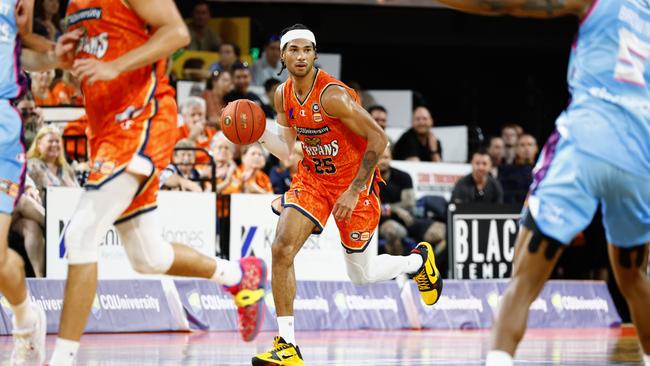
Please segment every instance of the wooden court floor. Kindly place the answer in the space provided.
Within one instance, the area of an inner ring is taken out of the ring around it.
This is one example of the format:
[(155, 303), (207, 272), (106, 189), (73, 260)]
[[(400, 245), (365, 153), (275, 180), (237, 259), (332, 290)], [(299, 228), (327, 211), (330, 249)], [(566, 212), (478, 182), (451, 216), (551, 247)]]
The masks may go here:
[[(487, 331), (338, 331), (334, 332), (298, 332), (297, 337), (307, 365), (372, 365), (376, 366), (411, 365), (481, 365), (487, 350)], [(199, 333), (102, 334), (85, 336), (79, 356), (78, 366), (156, 365), (223, 365), (250, 365), (251, 356), (268, 348), (271, 344), (274, 333), (262, 333), (254, 343), (243, 343), (236, 333), (223, 332)], [(642, 365), (635, 329), (624, 327), (619, 329), (553, 330), (533, 330), (528, 332), (518, 352), (516, 365)], [(7, 365), (11, 346), (11, 337), (0, 337), (0, 365)], [(48, 336), (48, 353), (52, 352), (55, 336)]]

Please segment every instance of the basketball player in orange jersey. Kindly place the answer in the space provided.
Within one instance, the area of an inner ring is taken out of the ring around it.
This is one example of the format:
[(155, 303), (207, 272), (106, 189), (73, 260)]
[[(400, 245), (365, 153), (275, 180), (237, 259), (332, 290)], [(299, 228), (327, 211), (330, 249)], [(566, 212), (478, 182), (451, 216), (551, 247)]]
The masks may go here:
[(69, 366), (74, 364), (79, 344), (95, 294), (97, 282), (97, 266), (100, 238), (114, 223), (133, 268), (140, 273), (199, 277), (209, 279), (229, 287), (239, 307), (240, 330), (245, 340), (251, 340), (257, 334), (261, 321), (261, 307), (266, 273), (263, 262), (256, 258), (245, 258), (236, 263), (204, 256), (188, 246), (169, 243), (163, 240), (155, 209), (159, 170), (169, 163), (174, 146), (177, 110), (173, 90), (164, 74), (166, 57), (189, 42), (189, 33), (172, 0), (130, 0), (126, 1), (70, 0), (67, 11), (67, 32), (80, 36), (75, 53), (60, 54), (61, 59), (72, 61), (72, 71), (81, 82), (90, 131), (91, 171), (86, 188), (71, 219), (62, 236), (69, 264), (59, 335), (50, 366)]
[(387, 146), (387, 137), (361, 105), (356, 92), (325, 72), (314, 67), (316, 57), (316, 40), (314, 34), (301, 24), (283, 30), (281, 39), (282, 61), (290, 75), (289, 80), (276, 89), (275, 104), (278, 113), (277, 126), (267, 129), (260, 141), (275, 155), (282, 160), (289, 160), (297, 136), (302, 143), (304, 156), (289, 190), (274, 205), (274, 209), (280, 216), (272, 251), (272, 286), (279, 327), (279, 336), (275, 338), (273, 349), (252, 358), (253, 365), (304, 365), (303, 358), (295, 342), (293, 308), (296, 287), (293, 263), (294, 258), (309, 236), (321, 232), (330, 214), (334, 215), (344, 249), (348, 275), (355, 284), (365, 284), (388, 280), (405, 273), (417, 273), (415, 278), (425, 303), (432, 305), (438, 300), (442, 284), (435, 262), (434, 253), (429, 243), (420, 243), (410, 256), (371, 255), (366, 249), (378, 225), (380, 214), (379, 185), (382, 181), (377, 166), (378, 158)]

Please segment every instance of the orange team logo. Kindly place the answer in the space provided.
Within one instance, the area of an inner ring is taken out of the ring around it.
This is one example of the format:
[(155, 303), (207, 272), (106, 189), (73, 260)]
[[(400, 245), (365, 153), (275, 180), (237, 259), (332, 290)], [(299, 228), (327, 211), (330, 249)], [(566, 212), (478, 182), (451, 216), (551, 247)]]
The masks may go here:
[(313, 138), (307, 137), (304, 139), (304, 143), (311, 146), (315, 146), (319, 144), (321, 141), (321, 139), (319, 138)]

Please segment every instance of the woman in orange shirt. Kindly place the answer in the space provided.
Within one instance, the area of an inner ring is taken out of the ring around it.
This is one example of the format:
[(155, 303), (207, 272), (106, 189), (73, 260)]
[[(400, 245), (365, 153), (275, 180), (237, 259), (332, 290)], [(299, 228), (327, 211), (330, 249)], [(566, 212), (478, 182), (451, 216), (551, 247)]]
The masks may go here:
[(242, 164), (237, 170), (234, 175), (232, 184), (239, 185), (239, 190), (244, 193), (258, 193), (262, 194), (267, 193), (273, 193), (273, 191), (270, 179), (262, 170), (265, 164), (265, 156), (260, 145), (256, 143), (244, 147), (242, 158)]
[(211, 77), (207, 82), (207, 89), (203, 92), (202, 97), (205, 99), (207, 108), (207, 122), (208, 126), (213, 127), (218, 130), (221, 129), (219, 124), (222, 110), (226, 104), (222, 98), (233, 89), (233, 82), (230, 73), (226, 71), (214, 71)]

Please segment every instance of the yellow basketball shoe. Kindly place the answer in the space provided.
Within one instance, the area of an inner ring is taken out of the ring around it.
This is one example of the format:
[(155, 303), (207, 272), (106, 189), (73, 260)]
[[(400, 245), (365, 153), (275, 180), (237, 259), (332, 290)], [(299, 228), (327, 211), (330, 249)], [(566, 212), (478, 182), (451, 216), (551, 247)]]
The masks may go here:
[(252, 358), (252, 366), (271, 366), (275, 365), (296, 366), (304, 366), (304, 362), (298, 346), (288, 343), (280, 336), (276, 336), (274, 340), (273, 349), (269, 350), (268, 352), (259, 354)]
[(431, 244), (425, 242), (421, 242), (410, 252), (422, 255), (423, 261), (423, 266), (415, 273), (414, 280), (418, 287), (423, 302), (428, 305), (433, 305), (439, 300), (443, 287), (443, 281), (435, 264), (435, 255)]

